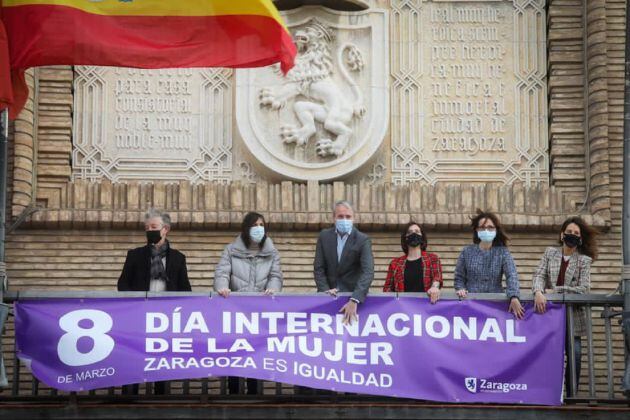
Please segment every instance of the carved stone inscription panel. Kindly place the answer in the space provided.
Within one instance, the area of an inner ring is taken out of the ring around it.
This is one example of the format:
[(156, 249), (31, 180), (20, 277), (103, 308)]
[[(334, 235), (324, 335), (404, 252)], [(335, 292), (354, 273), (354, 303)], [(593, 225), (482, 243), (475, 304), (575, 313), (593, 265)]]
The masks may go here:
[(226, 180), (231, 178), (232, 153), (231, 122), (232, 107), (230, 71), (218, 69), (178, 69), (156, 70), (80, 66), (75, 68), (75, 109), (73, 139), (73, 177), (93, 180), (104, 178), (114, 181), (156, 179), (184, 179), (194, 182), (205, 180)]
[(398, 116), (392, 136), (392, 178), (398, 183), (420, 180), (433, 184), (440, 181), (457, 181), (548, 182), (545, 17), (543, 0), (485, 1), (419, 1), (393, 1), (392, 38), (400, 40), (398, 53), (393, 55), (392, 74), (394, 80), (392, 116)]

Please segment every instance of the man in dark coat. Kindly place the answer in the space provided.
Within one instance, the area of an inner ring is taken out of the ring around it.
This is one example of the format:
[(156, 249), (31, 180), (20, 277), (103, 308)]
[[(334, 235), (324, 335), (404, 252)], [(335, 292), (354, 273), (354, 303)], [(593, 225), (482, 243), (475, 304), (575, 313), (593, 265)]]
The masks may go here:
[(170, 247), (167, 236), (170, 230), (170, 216), (166, 213), (161, 212), (151, 208), (145, 215), (145, 229), (147, 237), (147, 245), (137, 248), (128, 251), (122, 272), (118, 281), (118, 291), (191, 291), (184, 254)]
[(352, 296), (341, 310), (344, 314), (344, 323), (351, 323), (356, 317), (358, 304), (364, 301), (374, 276), (374, 267), (371, 242), (368, 236), (353, 227), (353, 208), (347, 201), (340, 201), (335, 204), (333, 214), (335, 226), (324, 230), (320, 233), (317, 244), (314, 265), (314, 275), (318, 292), (326, 292), (334, 296), (339, 292), (351, 292)]
[[(118, 291), (191, 291), (187, 270), (185, 255), (170, 247), (167, 237), (171, 223), (170, 216), (166, 213), (150, 208), (145, 215), (145, 229), (147, 240), (147, 245), (137, 248), (128, 251), (122, 272), (118, 281)], [(124, 394), (138, 395), (139, 384), (124, 385), (123, 390)], [(155, 382), (155, 394), (167, 394), (167, 382)]]

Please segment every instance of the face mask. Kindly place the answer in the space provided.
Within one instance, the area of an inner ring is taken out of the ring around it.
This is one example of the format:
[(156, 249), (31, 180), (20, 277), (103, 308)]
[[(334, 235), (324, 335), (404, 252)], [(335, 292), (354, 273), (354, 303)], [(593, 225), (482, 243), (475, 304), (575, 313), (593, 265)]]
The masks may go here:
[(579, 236), (571, 234), (564, 234), (563, 239), (564, 244), (568, 247), (570, 248), (574, 248), (581, 244), (581, 239)]
[(478, 231), (477, 234), (479, 238), (482, 242), (491, 242), (495, 239), (496, 235), (496, 231), (482, 230), (483, 231)]
[(256, 243), (260, 243), (263, 238), (265, 234), (265, 228), (262, 226), (252, 226), (250, 229), (249, 234), (251, 239)]
[(349, 234), (352, 229), (353, 223), (351, 219), (337, 219), (335, 222), (336, 231), (341, 234)]
[(423, 242), (423, 237), (419, 234), (414, 232), (408, 235), (407, 235), (405, 240), (407, 245), (410, 247), (416, 247), (420, 246)]
[(146, 233), (147, 240), (150, 245), (154, 245), (158, 243), (161, 239), (161, 233), (160, 235), (161, 230), (147, 230)]

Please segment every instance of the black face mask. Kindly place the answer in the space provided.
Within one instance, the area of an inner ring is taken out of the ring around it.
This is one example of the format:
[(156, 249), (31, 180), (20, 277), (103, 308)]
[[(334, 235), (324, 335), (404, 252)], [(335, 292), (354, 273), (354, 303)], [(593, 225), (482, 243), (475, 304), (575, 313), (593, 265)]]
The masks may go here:
[(146, 231), (146, 235), (149, 245), (154, 245), (158, 243), (161, 239), (161, 237), (160, 230), (148, 230), (150, 231)]
[(420, 246), (423, 242), (423, 236), (417, 233), (412, 233), (408, 235), (407, 235), (405, 240), (406, 244), (410, 247), (416, 247)]
[(579, 236), (571, 234), (564, 234), (563, 239), (563, 241), (566, 246), (570, 248), (574, 248), (580, 245), (581, 243), (581, 239)]

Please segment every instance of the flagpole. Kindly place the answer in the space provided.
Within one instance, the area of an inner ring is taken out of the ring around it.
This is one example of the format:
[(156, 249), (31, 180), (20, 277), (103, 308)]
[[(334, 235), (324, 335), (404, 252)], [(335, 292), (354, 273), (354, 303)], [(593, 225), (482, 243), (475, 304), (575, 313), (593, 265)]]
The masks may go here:
[(4, 324), (8, 316), (9, 308), (3, 301), (3, 296), (5, 291), (6, 279), (5, 246), (5, 236), (7, 193), (8, 150), (8, 109), (5, 108), (0, 114), (0, 390), (8, 385), (3, 357), (1, 340), (4, 333)]
[(5, 245), (6, 223), (7, 191), (8, 150), (8, 109), (5, 108), (0, 114), (0, 283), (0, 304), (2, 301), (6, 283)]

